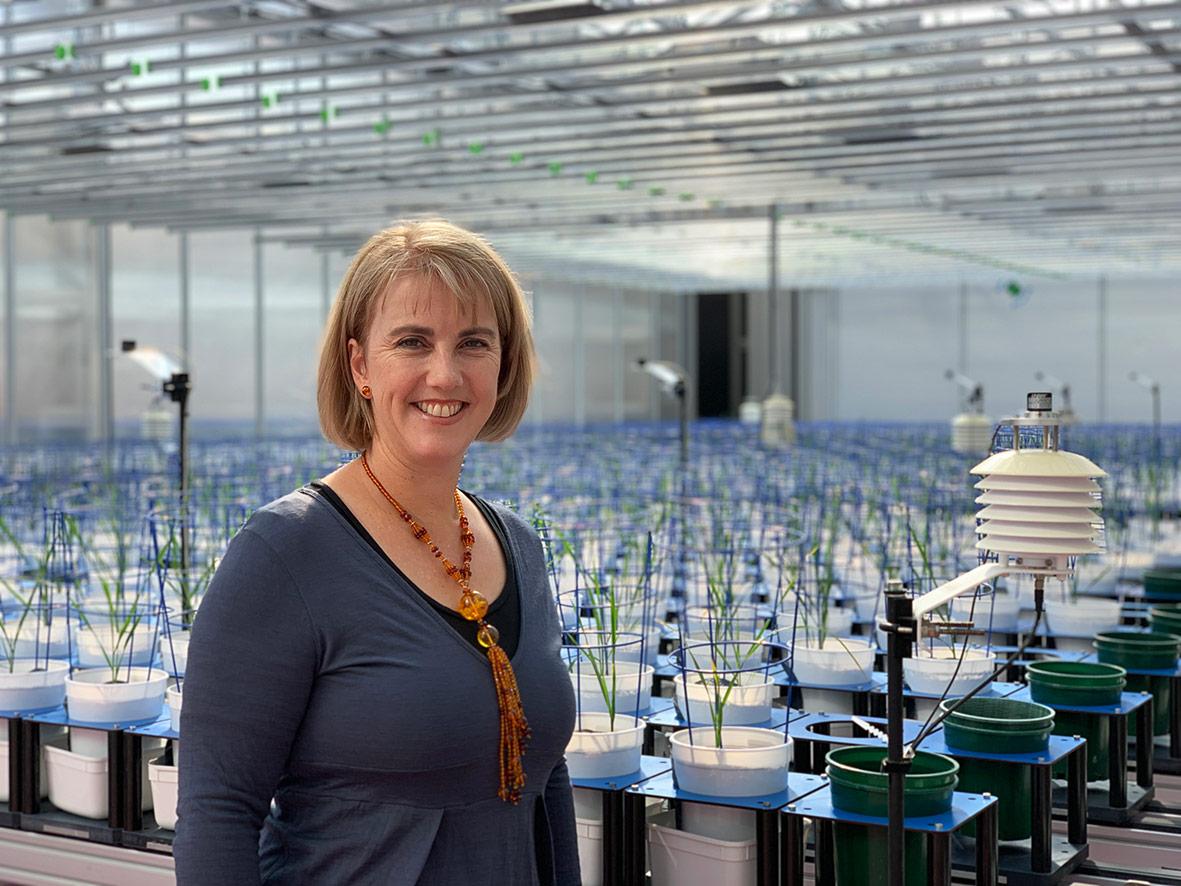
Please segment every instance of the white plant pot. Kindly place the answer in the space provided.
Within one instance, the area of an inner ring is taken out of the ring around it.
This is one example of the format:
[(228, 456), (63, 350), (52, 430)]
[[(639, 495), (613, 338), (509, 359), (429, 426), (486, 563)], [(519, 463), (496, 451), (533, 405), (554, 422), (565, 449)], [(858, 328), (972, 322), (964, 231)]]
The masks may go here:
[(995, 667), (996, 654), (982, 650), (970, 649), (961, 657), (962, 650), (955, 650), (945, 647), (938, 647), (932, 652), (924, 649), (903, 661), (905, 681), (912, 692), (927, 695), (941, 695), (946, 691), (947, 697), (955, 697), (966, 693), (991, 674)]
[(109, 625), (99, 625), (92, 628), (79, 627), (75, 634), (75, 646), (79, 667), (84, 668), (109, 667), (108, 657), (119, 667), (146, 667), (151, 664), (155, 650), (155, 632), (152, 625), (141, 624), (121, 636)]
[(576, 665), (577, 670), (571, 670), (570, 675), (577, 697), (577, 709), (585, 713), (607, 713), (607, 705), (603, 692), (603, 684), (607, 687), (607, 691), (614, 693), (616, 714), (646, 713), (651, 705), (651, 694), (654, 669), (651, 665), (641, 668), (637, 663), (617, 661), (613, 670), (604, 672), (602, 685), (589, 663), (584, 661)]
[(674, 774), (680, 789), (707, 796), (732, 797), (760, 796), (786, 790), (791, 741), (782, 731), (748, 727), (722, 727), (722, 748), (714, 746), (714, 731), (710, 726), (676, 731), (670, 737), (671, 756)]
[(846, 607), (844, 608), (830, 607), (827, 616), (827, 632), (829, 636), (838, 637), (851, 637), (853, 633), (854, 609)]
[(110, 671), (106, 668), (76, 671), (66, 679), (67, 708), (71, 719), (93, 723), (128, 723), (156, 719), (162, 711), (168, 675), (161, 669), (132, 668), (119, 671), (119, 677), (128, 682), (110, 683)]
[(791, 667), (798, 682), (805, 685), (824, 686), (853, 686), (868, 683), (871, 678), (876, 649), (867, 641), (856, 638), (845, 639), (829, 637), (825, 639), (822, 648), (811, 642), (796, 642), (791, 655)]
[(575, 719), (575, 730), (566, 748), (566, 760), (571, 778), (596, 779), (626, 775), (639, 770), (645, 727), (643, 722), (626, 715), (616, 715), (613, 730), (610, 715), (583, 712)]
[(991, 630), (997, 633), (1014, 633), (1018, 630), (1020, 613), (1022, 606), (1020, 598), (1014, 594), (996, 594), (992, 596), (976, 599), (974, 608), (970, 597), (955, 598), (950, 605), (950, 614), (952, 619), (958, 621), (968, 621), (970, 614), (976, 628), (982, 630)]
[(47, 659), (68, 659), (70, 651), (70, 633), (63, 614), (54, 620), (52, 627), (40, 623), (24, 624), (16, 634), (12, 657), (18, 659), (37, 659), (43, 661)]
[(1118, 629), (1121, 621), (1121, 606), (1118, 600), (1079, 598), (1073, 601), (1053, 601), (1045, 603), (1045, 611), (1043, 616), (1048, 632), (1056, 638), (1085, 638), (1087, 643), (1085, 648), (1090, 649), (1090, 641), (1094, 634)]
[(148, 763), (148, 779), (150, 787), (151, 801), (157, 825), (163, 829), (174, 830), (177, 822), (178, 774), (178, 766), (162, 764), (161, 758)]
[(70, 668), (67, 661), (17, 659), (9, 670), (7, 662), (0, 663), (0, 710), (29, 712), (59, 707), (65, 699), (65, 680)]
[[(42, 764), (47, 772), (49, 801), (60, 810), (91, 819), (106, 819), (108, 814), (108, 759), (91, 757), (48, 744), (43, 749)], [(152, 796), (149, 781), (148, 765), (146, 755), (143, 762), (141, 801), (143, 811), (152, 809)], [(145, 738), (145, 751), (150, 744)]]
[(872, 619), (884, 612), (884, 597), (876, 587), (857, 586), (849, 589), (849, 595), (844, 599), (852, 601), (854, 609), (858, 618), (863, 621)]
[(180, 722), (183, 694), (181, 685), (169, 685), (165, 694), (166, 705), (169, 711), (171, 730), (179, 734), (180, 730)]
[[(714, 708), (724, 699), (722, 710), (723, 725), (743, 726), (764, 723), (770, 719), (775, 684), (761, 672), (746, 672), (726, 676), (735, 682), (735, 686), (715, 685), (711, 676), (692, 673), (674, 678), (674, 703), (682, 718), (693, 724), (712, 724)], [(688, 705), (685, 697), (688, 692)]]
[(159, 663), (170, 675), (183, 677), (187, 666), (187, 660), (191, 631), (182, 631), (173, 629), (169, 635), (160, 634), (159, 643)]

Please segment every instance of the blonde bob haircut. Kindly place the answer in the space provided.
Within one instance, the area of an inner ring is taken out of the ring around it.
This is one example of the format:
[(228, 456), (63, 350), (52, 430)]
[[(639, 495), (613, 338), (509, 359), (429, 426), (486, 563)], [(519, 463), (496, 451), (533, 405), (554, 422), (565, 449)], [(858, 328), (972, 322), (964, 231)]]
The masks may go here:
[(330, 441), (347, 449), (360, 451), (369, 448), (375, 431), (372, 404), (357, 390), (350, 368), (348, 341), (355, 338), (364, 348), (372, 317), (387, 286), (397, 278), (414, 277), (437, 282), (450, 291), (465, 310), (481, 299), (488, 299), (496, 319), (501, 346), (497, 404), (476, 439), (493, 441), (506, 439), (516, 429), (526, 409), (536, 366), (529, 311), (522, 289), (504, 260), (479, 236), (443, 220), (427, 220), (404, 223), (378, 232), (358, 251), (345, 274), (328, 318), (320, 354), (317, 390), (318, 409), (322, 433)]

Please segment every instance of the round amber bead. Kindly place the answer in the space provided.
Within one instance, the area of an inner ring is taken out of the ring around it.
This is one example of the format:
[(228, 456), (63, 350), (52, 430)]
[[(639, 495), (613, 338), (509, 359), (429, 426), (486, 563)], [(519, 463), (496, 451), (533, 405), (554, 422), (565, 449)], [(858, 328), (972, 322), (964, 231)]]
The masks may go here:
[(499, 637), (499, 632), (493, 625), (485, 624), (479, 630), (477, 634), (477, 642), (484, 648), (490, 648), (498, 643)]
[(479, 592), (467, 591), (461, 596), (459, 612), (466, 620), (477, 621), (486, 615), (489, 607), (488, 601)]

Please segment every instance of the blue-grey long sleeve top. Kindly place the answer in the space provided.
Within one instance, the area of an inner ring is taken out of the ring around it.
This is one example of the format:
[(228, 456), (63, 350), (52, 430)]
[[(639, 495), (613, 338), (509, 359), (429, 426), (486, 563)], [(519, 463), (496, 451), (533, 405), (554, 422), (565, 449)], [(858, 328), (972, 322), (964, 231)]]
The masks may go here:
[(512, 661), (532, 733), (524, 760), (527, 783), (517, 806), (498, 799), (498, 709), (487, 656), (470, 643), (316, 491), (305, 487), (259, 510), (232, 541), (194, 621), (184, 690), (179, 749), (179, 802), (174, 854), (179, 886), (272, 884), (472, 886), (490, 884), (578, 886), (579, 872), (571, 792), (563, 755), (574, 725), (573, 689), (559, 655), (561, 629), (546, 578), (541, 544), (526, 522), (510, 511), (493, 506), (503, 526), (520, 597), (520, 636)]

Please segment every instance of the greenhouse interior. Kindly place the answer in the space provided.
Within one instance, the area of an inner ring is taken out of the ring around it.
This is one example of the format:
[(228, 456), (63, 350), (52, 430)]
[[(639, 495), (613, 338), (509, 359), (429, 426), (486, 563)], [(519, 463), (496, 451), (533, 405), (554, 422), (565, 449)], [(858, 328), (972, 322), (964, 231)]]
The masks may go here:
[(868, 886), (1181, 884), (1181, 280), (1181, 3), (1159, 0), (0, 0), (0, 718), (0, 884), (516, 886)]

